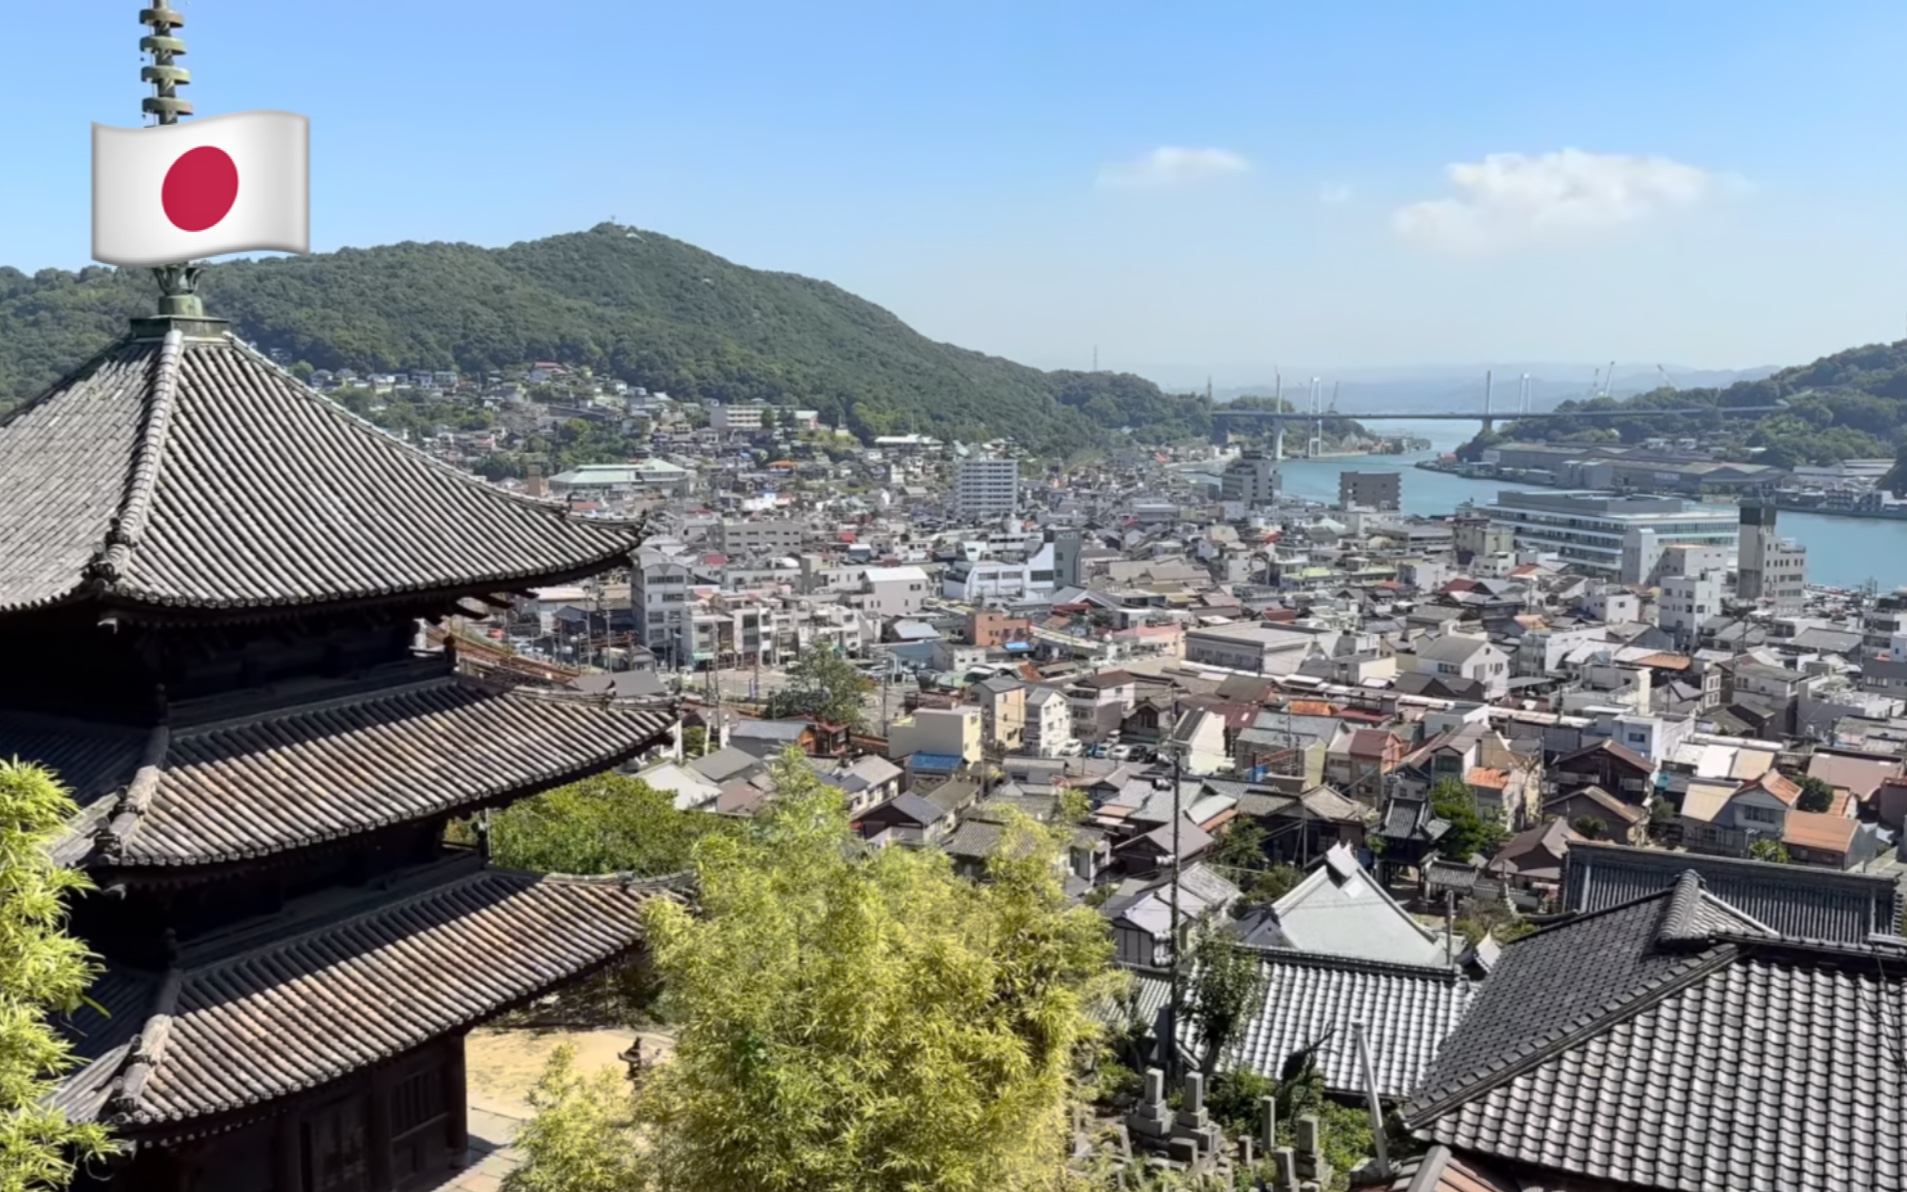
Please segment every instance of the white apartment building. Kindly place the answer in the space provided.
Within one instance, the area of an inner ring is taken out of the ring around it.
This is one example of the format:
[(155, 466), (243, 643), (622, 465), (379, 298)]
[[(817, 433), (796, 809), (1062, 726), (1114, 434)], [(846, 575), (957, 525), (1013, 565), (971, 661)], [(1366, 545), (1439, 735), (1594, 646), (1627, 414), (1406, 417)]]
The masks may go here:
[(1019, 505), (1019, 465), (1016, 459), (964, 459), (956, 465), (954, 485), (954, 511), (962, 517), (979, 517), (1014, 513)]
[(719, 432), (744, 431), (757, 431), (762, 429), (765, 406), (758, 404), (715, 404), (710, 411), (710, 427)]
[(639, 640), (666, 666), (687, 666), (692, 659), (687, 647), (686, 627), (692, 610), (690, 588), (695, 576), (687, 565), (648, 551), (642, 551), (631, 571), (631, 609), (636, 621)]
[(1048, 541), (1022, 563), (982, 558), (961, 560), (949, 565), (942, 577), (941, 594), (947, 599), (973, 604), (994, 603), (1050, 596), (1056, 585), (1055, 547)]
[(1065, 696), (1055, 688), (1030, 688), (1026, 697), (1024, 736), (1026, 751), (1040, 758), (1055, 758), (1065, 756), (1074, 739), (1072, 728), (1072, 711)]
[(1664, 548), (1676, 544), (1719, 547), (1734, 553), (1738, 537), (1735, 516), (1729, 511), (1704, 508), (1676, 498), (1620, 496), (1597, 492), (1534, 492), (1502, 491), (1486, 511), (1493, 522), (1510, 528), (1517, 548), (1548, 554), (1583, 572), (1628, 583), (1654, 582), (1658, 577)]
[(932, 592), (932, 583), (925, 570), (917, 566), (869, 567), (862, 570), (861, 592), (849, 594), (846, 599), (850, 606), (863, 612), (883, 617), (906, 616), (919, 612)]
[(1674, 637), (1679, 646), (1692, 646), (1698, 636), (1701, 623), (1722, 612), (1722, 583), (1719, 575), (1712, 571), (1692, 576), (1665, 576), (1661, 579), (1657, 615), (1657, 626)]

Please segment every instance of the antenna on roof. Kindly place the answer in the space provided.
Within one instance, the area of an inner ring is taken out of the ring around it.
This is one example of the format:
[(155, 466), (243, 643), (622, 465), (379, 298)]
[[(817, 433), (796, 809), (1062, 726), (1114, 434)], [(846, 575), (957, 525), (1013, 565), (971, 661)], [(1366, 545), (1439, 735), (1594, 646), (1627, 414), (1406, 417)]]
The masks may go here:
[[(154, 117), (159, 126), (177, 125), (179, 117), (193, 115), (192, 103), (178, 97), (177, 87), (191, 83), (189, 71), (175, 64), (175, 59), (187, 53), (184, 41), (173, 34), (185, 23), (183, 15), (161, 0), (154, 7), (141, 9), (140, 22), (152, 31), (140, 40), (140, 51), (151, 56), (152, 63), (141, 68), (141, 80), (154, 86), (154, 94), (142, 99), (142, 111)], [(153, 271), (161, 287), (160, 314), (202, 318), (204, 306), (195, 289), (201, 267), (187, 262), (156, 266)]]

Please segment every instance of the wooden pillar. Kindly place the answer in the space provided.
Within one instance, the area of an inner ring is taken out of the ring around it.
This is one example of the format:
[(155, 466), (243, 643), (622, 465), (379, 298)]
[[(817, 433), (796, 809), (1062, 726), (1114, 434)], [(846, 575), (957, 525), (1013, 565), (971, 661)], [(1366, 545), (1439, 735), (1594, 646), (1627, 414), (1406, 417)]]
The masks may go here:
[(394, 1186), (392, 1166), (391, 1092), (394, 1085), (395, 1068), (387, 1064), (372, 1071), (363, 1089), (369, 1181), (372, 1189), (381, 1192)]
[(303, 1192), (300, 1117), (295, 1111), (280, 1115), (275, 1133), (273, 1159), (274, 1173), (273, 1192)]
[(444, 1073), (450, 1165), (454, 1168), (462, 1167), (466, 1163), (469, 1147), (467, 1079), (465, 1053), (465, 1035), (460, 1033), (445, 1040)]

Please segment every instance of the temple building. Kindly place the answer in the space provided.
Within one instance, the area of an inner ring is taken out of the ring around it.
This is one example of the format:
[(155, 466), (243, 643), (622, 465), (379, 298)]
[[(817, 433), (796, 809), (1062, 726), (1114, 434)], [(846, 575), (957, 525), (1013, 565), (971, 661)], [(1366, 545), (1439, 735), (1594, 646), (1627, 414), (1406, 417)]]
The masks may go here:
[(672, 710), (477, 678), (457, 663), (455, 643), (427, 649), (421, 628), (524, 592), (625, 566), (638, 531), (504, 492), (425, 457), (324, 400), (193, 308), (133, 322), (130, 334), (0, 423), (0, 754), (44, 763), (71, 787), (82, 809), (56, 852), (99, 886), (73, 908), (73, 927), (104, 960), (91, 1008), (66, 1021), (82, 1062), (57, 1095), (71, 1117), (109, 1122), (128, 1153), (80, 1183), (126, 1192), (382, 1192), (437, 1183), (466, 1154), (463, 1037), (474, 1026), (640, 951), (645, 903), (680, 896), (664, 883), (541, 876), (492, 868), (482, 847), (446, 843), (448, 822), (617, 767), (669, 742)]

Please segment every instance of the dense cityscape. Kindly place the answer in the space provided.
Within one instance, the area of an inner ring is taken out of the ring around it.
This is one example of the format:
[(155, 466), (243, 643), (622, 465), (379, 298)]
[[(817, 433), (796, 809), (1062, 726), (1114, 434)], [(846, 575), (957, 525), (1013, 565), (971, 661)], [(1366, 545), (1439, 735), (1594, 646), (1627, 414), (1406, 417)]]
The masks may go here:
[[(1886, 154), (1905, 14), (1609, 12), (1286, 9), (971, 12), (750, 5), (611, 7), (224, 6), (204, 44), (226, 112), (196, 116), (181, 11), (162, 0), (104, 21), (93, 5), (25, 7), (8, 156), (19, 168), (0, 264), (0, 1192), (1901, 1192), (1907, 1180), (1907, 340), (1895, 341), (1902, 264)], [(141, 126), (101, 123), (90, 62), (130, 48), (137, 11)], [(90, 121), (91, 263), (76, 265), (78, 146)], [(1283, 352), (1364, 362), (1304, 381)], [(1771, 89), (1770, 54), (1813, 71)], [(643, 227), (596, 212), (639, 202)]]

